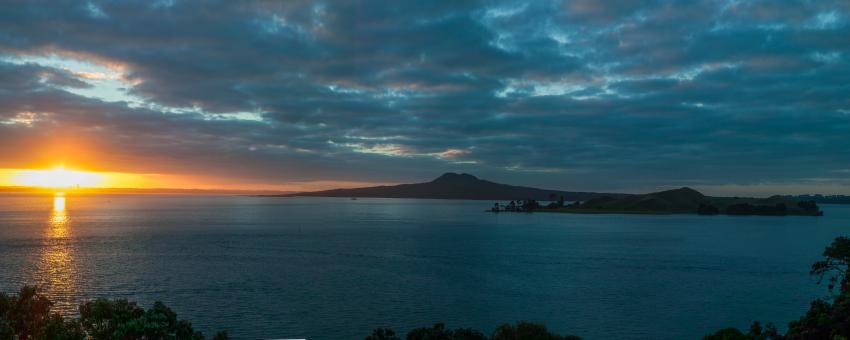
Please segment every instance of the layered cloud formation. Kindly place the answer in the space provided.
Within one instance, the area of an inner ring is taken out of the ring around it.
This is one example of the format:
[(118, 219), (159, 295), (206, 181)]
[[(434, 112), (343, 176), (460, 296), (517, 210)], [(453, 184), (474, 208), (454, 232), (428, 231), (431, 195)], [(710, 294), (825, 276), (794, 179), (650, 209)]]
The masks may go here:
[(107, 171), (204, 175), (212, 180), (258, 186), (333, 181), (360, 182), (401, 182), (427, 179), (445, 171), (466, 171), (499, 181), (566, 189), (639, 191), (667, 186), (691, 185), (729, 193), (834, 192), (850, 189), (850, 2), (844, 1), (485, 1), (405, 2), (309, 1), (201, 2), (176, 0), (151, 2), (26, 2), (4, 5), (0, 20), (0, 168), (32, 167), (62, 157)]

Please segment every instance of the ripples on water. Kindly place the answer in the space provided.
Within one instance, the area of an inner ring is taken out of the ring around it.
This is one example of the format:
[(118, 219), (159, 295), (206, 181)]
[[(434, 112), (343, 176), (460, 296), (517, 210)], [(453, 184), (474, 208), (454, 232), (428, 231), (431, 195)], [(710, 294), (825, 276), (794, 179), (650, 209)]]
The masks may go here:
[(63, 315), (71, 315), (76, 313), (78, 301), (81, 297), (76, 286), (77, 277), (72, 235), (66, 208), (66, 199), (63, 194), (56, 194), (53, 200), (53, 206), (52, 213), (43, 238), (43, 244), (40, 251), (40, 257), (35, 272), (34, 279), (37, 285), (43, 288), (47, 296), (55, 303), (53, 309)]
[(308, 337), (312, 339), (361, 339), (373, 328), (391, 326), (402, 332), (443, 320), (451, 327), (472, 327), (488, 331), (502, 322), (524, 319), (543, 322), (559, 332), (579, 334), (588, 339), (627, 338), (664, 339), (698, 338), (709, 331), (728, 326), (746, 327), (753, 319), (783, 323), (802, 314), (811, 299), (826, 292), (808, 276), (808, 267), (832, 238), (849, 230), (850, 210), (845, 206), (825, 206), (826, 217), (773, 217), (516, 214), (483, 214), (490, 202), (477, 201), (226, 197), (130, 195), (60, 196), (0, 194), (0, 289), (10, 293), (24, 284), (39, 284), (54, 302), (56, 311), (73, 317), (80, 301), (100, 297), (134, 299), (146, 306), (160, 299), (207, 334), (224, 328), (237, 338)]

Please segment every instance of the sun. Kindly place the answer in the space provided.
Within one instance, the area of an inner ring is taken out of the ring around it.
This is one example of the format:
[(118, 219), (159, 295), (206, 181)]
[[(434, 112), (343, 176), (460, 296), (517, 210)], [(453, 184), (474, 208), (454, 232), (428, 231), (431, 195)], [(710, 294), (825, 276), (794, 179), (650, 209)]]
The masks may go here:
[(98, 173), (66, 169), (63, 167), (58, 167), (48, 170), (22, 170), (11, 180), (18, 185), (52, 188), (92, 187), (100, 186), (104, 180), (104, 176)]

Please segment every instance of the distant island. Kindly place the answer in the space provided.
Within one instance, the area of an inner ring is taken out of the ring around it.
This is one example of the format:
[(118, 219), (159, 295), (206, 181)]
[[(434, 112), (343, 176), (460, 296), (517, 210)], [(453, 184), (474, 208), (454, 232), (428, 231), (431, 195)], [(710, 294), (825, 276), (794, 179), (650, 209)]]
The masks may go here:
[(488, 211), (497, 212), (536, 212), (670, 214), (692, 213), (707, 215), (723, 214), (734, 215), (758, 215), (777, 216), (792, 215), (821, 216), (822, 212), (814, 200), (799, 200), (789, 196), (774, 196), (767, 198), (710, 197), (688, 187), (646, 194), (605, 193), (552, 190), (503, 184), (480, 179), (472, 175), (464, 173), (445, 173), (430, 182), (308, 192), (286, 194), (268, 195), (272, 197), (327, 197), (453, 199), (511, 201), (504, 203), (497, 203)]
[(431, 181), (423, 183), (406, 184), (347, 189), (337, 189), (321, 191), (276, 195), (268, 196), (285, 197), (303, 196), (308, 197), (400, 198), (449, 199), (486, 200), (514, 200), (518, 199), (545, 200), (555, 200), (582, 201), (604, 197), (623, 198), (631, 195), (626, 194), (612, 193), (578, 192), (555, 190), (550, 190), (502, 184), (480, 179), (470, 174), (446, 173)]
[(812, 195), (811, 194), (807, 195), (790, 195), (784, 196), (787, 198), (800, 201), (813, 201), (817, 203), (828, 204), (850, 204), (850, 196), (846, 195), (826, 195), (816, 194)]
[(671, 214), (692, 213), (704, 215), (715, 215), (719, 214), (736, 215), (751, 215), (782, 216), (789, 215), (822, 216), (822, 212), (814, 201), (802, 201), (790, 199), (785, 196), (774, 196), (766, 198), (714, 197), (706, 196), (691, 188), (684, 187), (677, 189), (639, 195), (631, 195), (623, 197), (602, 196), (585, 201), (578, 201), (568, 204), (561, 200), (544, 205), (534, 200), (528, 200), (512, 201), (507, 204), (496, 203), (490, 211), (495, 212), (551, 212), (574, 213), (621, 213), (644, 214)]

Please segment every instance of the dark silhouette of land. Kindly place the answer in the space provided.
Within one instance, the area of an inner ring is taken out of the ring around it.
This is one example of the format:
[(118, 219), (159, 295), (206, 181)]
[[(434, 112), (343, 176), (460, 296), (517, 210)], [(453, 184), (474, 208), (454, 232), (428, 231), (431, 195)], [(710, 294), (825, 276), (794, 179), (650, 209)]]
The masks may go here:
[(767, 198), (713, 197), (707, 196), (693, 189), (685, 187), (677, 189), (639, 195), (631, 195), (620, 197), (606, 196), (596, 197), (586, 201), (578, 201), (568, 204), (561, 200), (543, 206), (535, 200), (528, 200), (512, 201), (504, 205), (497, 204), (490, 210), (494, 212), (507, 211), (530, 212), (597, 213), (669, 214), (686, 213), (695, 213), (705, 215), (727, 214), (732, 215), (762, 215), (773, 216), (796, 215), (821, 216), (822, 212), (814, 201), (799, 201), (790, 199), (784, 196), (774, 196)]
[[(177, 318), (177, 314), (161, 302), (157, 301), (147, 310), (133, 302), (125, 299), (110, 300), (102, 298), (82, 303), (79, 307), (79, 317), (66, 318), (50, 309), (53, 304), (39, 288), (34, 286), (23, 286), (17, 294), (8, 295), (0, 291), (0, 339), (96, 340), (119, 339), (163, 339), (186, 340), (205, 340), (204, 334), (193, 329), (191, 322)], [(218, 332), (211, 339), (216, 340), (225, 340), (229, 338), (226, 332)]]
[(809, 194), (807, 195), (790, 195), (784, 196), (790, 199), (798, 200), (803, 201), (813, 201), (817, 203), (828, 204), (850, 204), (850, 196), (846, 195), (833, 195)]
[[(722, 214), (737, 215), (768, 215), (773, 216), (796, 215), (821, 216), (822, 212), (814, 200), (797, 200), (787, 196), (774, 196), (766, 198), (714, 197), (707, 196), (688, 187), (646, 194), (636, 194), (581, 192), (543, 189), (503, 184), (480, 179), (470, 174), (445, 173), (430, 182), (346, 189), (338, 189), (290, 194), (268, 195), (276, 197), (345, 197), (455, 199), (511, 201), (505, 204), (497, 203), (490, 211), (509, 211), (528, 212), (535, 211), (577, 213), (620, 213), (655, 214), (696, 213), (706, 215)], [(546, 206), (538, 201), (551, 201)]]
[(347, 189), (340, 189), (280, 195), (271, 195), (282, 197), (304, 196), (311, 197), (361, 197), (384, 198), (411, 198), (444, 199), (495, 200), (525, 199), (546, 200), (556, 200), (562, 197), (566, 200), (585, 200), (605, 196), (621, 198), (629, 194), (561, 191), (509, 185), (483, 180), (469, 174), (446, 173), (431, 181), (424, 183), (404, 184), (389, 186), (381, 186)]
[[(526, 321), (519, 321), (515, 324), (503, 324), (495, 329), (491, 336), (488, 336), (484, 333), (476, 329), (466, 328), (449, 329), (442, 323), (438, 323), (431, 327), (423, 327), (414, 329), (407, 333), (406, 340), (581, 340), (580, 337), (572, 335), (560, 335), (549, 331), (545, 325)], [(402, 338), (396, 335), (394, 330), (386, 328), (377, 328), (364, 340), (401, 340)]]

